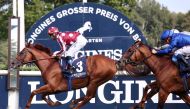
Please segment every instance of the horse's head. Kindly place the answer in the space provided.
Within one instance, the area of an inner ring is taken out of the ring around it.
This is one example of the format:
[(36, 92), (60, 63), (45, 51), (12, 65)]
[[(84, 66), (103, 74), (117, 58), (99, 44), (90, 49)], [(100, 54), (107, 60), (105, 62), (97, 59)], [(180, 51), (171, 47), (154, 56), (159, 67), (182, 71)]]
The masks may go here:
[[(50, 59), (51, 55), (51, 53), (50, 49), (42, 46), (43, 45), (38, 44), (32, 45), (34, 44), (26, 44), (25, 48), (20, 52), (17, 55), (15, 60), (11, 63), (11, 67), (15, 67), (13, 68), (19, 67), (24, 64), (30, 63), (40, 60), (46, 60)], [(41, 58), (43, 59), (40, 59)]]
[(152, 56), (152, 54), (149, 47), (145, 45), (140, 41), (137, 42), (128, 49), (123, 55), (121, 59), (127, 64), (131, 64), (133, 65), (140, 64), (140, 63), (145, 61)]
[[(151, 54), (149, 47), (145, 45), (140, 41), (137, 42), (128, 49), (123, 55), (119, 61), (120, 64), (122, 68), (128, 69), (129, 70), (130, 68), (131, 72), (136, 72), (137, 75), (137, 72), (145, 72), (150, 73), (149, 69), (148, 68), (144, 63), (148, 58), (152, 56), (152, 52)], [(138, 69), (140, 70), (137, 70)]]
[(11, 63), (11, 67), (14, 68), (15, 68), (19, 67), (28, 62), (32, 60), (32, 54), (29, 49), (31, 46), (31, 44), (26, 44), (26, 46), (23, 50), (18, 53), (15, 60)]

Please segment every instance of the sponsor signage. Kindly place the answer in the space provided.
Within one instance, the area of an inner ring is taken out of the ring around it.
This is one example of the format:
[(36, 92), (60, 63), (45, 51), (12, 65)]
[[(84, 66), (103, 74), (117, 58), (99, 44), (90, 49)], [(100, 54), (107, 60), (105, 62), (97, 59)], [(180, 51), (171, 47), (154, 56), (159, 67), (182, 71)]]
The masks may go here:
[(7, 76), (0, 76), (0, 109), (7, 109), (8, 103), (8, 98), (7, 85), (7, 78), (8, 80)]
[[(131, 76), (119, 75), (121, 76), (116, 76), (111, 80), (104, 84), (99, 87), (97, 91), (96, 97), (91, 100), (88, 104), (81, 108), (84, 109), (103, 109), (107, 108), (112, 109), (127, 109), (136, 103), (138, 103), (141, 99), (143, 93), (143, 89), (146, 85), (147, 84), (155, 80), (156, 79), (152, 76), (136, 78), (129, 77)], [(23, 109), (25, 109), (24, 108), (29, 97), (31, 93), (31, 91), (36, 89), (43, 85), (43, 81), (41, 77), (23, 77), (21, 78), (20, 91), (19, 89), (20, 95), (20, 102), (19, 106)], [(59, 93), (61, 94), (50, 95), (49, 98), (50, 99), (55, 102), (59, 101), (64, 104), (53, 108), (56, 109), (69, 108), (69, 104), (70, 104), (72, 99), (73, 100), (82, 97), (86, 92), (86, 88), (76, 90), (67, 92)], [(188, 105), (184, 104), (184, 102), (177, 96), (170, 94), (166, 102), (165, 107), (167, 109), (180, 109), (178, 108), (188, 109)], [(38, 95), (33, 98), (33, 101), (30, 109), (40, 109), (44, 108), (48, 109), (52, 109), (52, 107), (48, 106), (41, 98), (41, 95)], [(158, 94), (157, 94), (147, 102), (146, 107), (148, 109), (155, 109), (157, 108), (158, 98)]]
[[(47, 31), (49, 27), (53, 26), (58, 27), (60, 31), (64, 32), (65, 31), (75, 31), (80, 28), (86, 23), (84, 22), (90, 22), (92, 27), (91, 31), (85, 29), (83, 35), (88, 39), (88, 43), (80, 53), (83, 52), (82, 54), (87, 55), (92, 55), (97, 53), (101, 54), (102, 53), (108, 53), (109, 51), (109, 55), (112, 55), (120, 53), (120, 57), (122, 53), (123, 50), (125, 50), (132, 44), (137, 40), (141, 40), (145, 43), (145, 39), (143, 36), (141, 32), (133, 22), (132, 22), (125, 16), (119, 12), (107, 6), (93, 3), (75, 3), (73, 4), (65, 5), (55, 9), (37, 21), (26, 34), (26, 42), (36, 43), (40, 43), (46, 46), (47, 47), (51, 48), (52, 51), (56, 51), (60, 49), (59, 46), (56, 41), (54, 41), (48, 36)], [(76, 54), (77, 57), (80, 54)]]

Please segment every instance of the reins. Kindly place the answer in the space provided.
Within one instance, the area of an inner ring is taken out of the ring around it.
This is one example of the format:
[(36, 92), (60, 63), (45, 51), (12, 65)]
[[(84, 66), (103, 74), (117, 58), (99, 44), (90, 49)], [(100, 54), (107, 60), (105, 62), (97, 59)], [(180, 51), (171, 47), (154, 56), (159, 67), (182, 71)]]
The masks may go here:
[[(149, 58), (153, 56), (153, 54), (151, 54), (151, 55), (146, 57), (142, 60), (138, 62), (135, 62), (130, 59), (131, 56), (133, 56), (131, 55), (137, 51), (135, 50), (130, 54), (128, 59), (126, 59), (126, 64), (130, 64), (135, 65), (133, 66), (139, 65), (143, 63), (149, 59)], [(139, 52), (143, 54), (143, 53), (139, 48), (140, 46), (139, 45), (135, 45), (135, 49), (139, 50)], [(135, 53), (135, 55), (136, 55), (136, 54)]]
[(22, 64), (35, 63), (33, 62), (39, 61), (52, 59), (55, 59), (55, 57), (51, 57), (49, 58), (39, 59), (33, 60), (26, 62), (22, 62)]

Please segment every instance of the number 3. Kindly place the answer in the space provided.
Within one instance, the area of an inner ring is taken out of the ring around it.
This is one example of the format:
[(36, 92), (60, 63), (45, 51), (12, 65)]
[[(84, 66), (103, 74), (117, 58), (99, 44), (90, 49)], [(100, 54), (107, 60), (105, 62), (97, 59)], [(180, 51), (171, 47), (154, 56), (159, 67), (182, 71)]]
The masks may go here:
[(82, 61), (79, 61), (76, 65), (78, 66), (76, 70), (78, 72), (82, 72), (83, 70)]

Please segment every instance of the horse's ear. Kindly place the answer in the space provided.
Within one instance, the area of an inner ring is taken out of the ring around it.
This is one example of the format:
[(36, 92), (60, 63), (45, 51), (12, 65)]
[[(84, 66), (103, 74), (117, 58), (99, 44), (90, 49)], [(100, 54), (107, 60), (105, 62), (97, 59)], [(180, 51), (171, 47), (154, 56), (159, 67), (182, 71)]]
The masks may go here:
[(30, 47), (31, 43), (32, 42), (25, 42), (25, 47)]
[(136, 44), (140, 45), (143, 44), (140, 40), (136, 40), (135, 43)]

